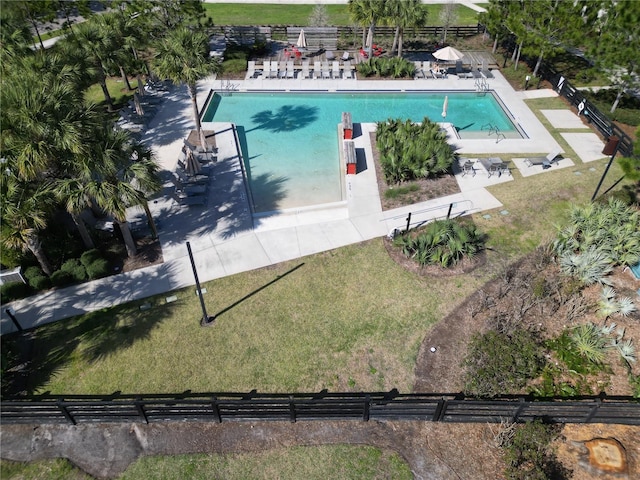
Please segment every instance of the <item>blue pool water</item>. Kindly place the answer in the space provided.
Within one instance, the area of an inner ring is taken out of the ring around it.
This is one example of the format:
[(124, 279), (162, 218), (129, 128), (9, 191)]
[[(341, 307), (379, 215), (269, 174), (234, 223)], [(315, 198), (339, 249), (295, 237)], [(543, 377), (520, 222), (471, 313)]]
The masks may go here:
[(337, 125), (341, 122), (342, 112), (351, 112), (354, 123), (370, 123), (395, 118), (410, 119), (419, 123), (425, 116), (436, 122), (443, 121), (441, 114), (445, 95), (448, 99), (446, 122), (454, 123), (463, 139), (466, 132), (479, 132), (490, 123), (506, 133), (518, 132), (493, 95), (479, 96), (475, 93), (443, 92), (428, 93), (234, 93), (229, 96), (213, 95), (202, 118), (202, 122), (232, 122), (237, 126), (256, 214), (342, 201), (343, 189), (340, 177)]

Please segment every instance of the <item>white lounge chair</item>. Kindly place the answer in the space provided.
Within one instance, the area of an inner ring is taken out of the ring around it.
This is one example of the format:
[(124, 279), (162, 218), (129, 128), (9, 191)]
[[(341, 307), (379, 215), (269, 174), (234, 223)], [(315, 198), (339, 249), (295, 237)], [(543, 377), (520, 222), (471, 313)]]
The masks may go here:
[(322, 78), (321, 66), (321, 62), (319, 61), (314, 61), (313, 76), (314, 79)]
[(326, 56), (327, 61), (331, 61), (335, 59), (335, 55), (334, 55), (333, 51), (327, 50), (325, 54)]
[(547, 156), (543, 157), (529, 157), (524, 159), (525, 164), (529, 167), (536, 165), (542, 165), (543, 169), (550, 168), (552, 163), (556, 163), (557, 164), (559, 160), (558, 157), (560, 154), (560, 149), (556, 149), (548, 154)]
[(278, 65), (278, 78), (285, 78), (286, 74), (286, 61), (280, 61)]
[(329, 62), (327, 61), (323, 62), (322, 63), (322, 78), (331, 78), (331, 72), (329, 66)]
[(353, 73), (351, 63), (350, 61), (345, 61), (343, 67), (343, 78), (348, 79), (354, 78), (353, 77)]
[(255, 71), (255, 61), (248, 61), (247, 72), (246, 77), (247, 79), (254, 78), (256, 72)]
[(301, 71), (298, 78), (302, 78), (306, 79), (310, 77), (310, 65), (309, 61), (303, 61)]
[(292, 61), (288, 61), (286, 65), (286, 78), (295, 78), (294, 62)]
[(333, 61), (332, 64), (332, 77), (335, 78), (340, 78), (341, 74), (340, 69), (340, 65), (338, 61)]
[(425, 78), (425, 76), (424, 72), (422, 68), (422, 62), (420, 61), (416, 61), (414, 62), (415, 70), (415, 75), (414, 73), (415, 78)]
[(345, 50), (341, 58), (344, 61), (348, 61), (350, 58), (349, 52)]
[(271, 61), (270, 75), (268, 76), (271, 78), (277, 78), (278, 76), (278, 62), (276, 61)]

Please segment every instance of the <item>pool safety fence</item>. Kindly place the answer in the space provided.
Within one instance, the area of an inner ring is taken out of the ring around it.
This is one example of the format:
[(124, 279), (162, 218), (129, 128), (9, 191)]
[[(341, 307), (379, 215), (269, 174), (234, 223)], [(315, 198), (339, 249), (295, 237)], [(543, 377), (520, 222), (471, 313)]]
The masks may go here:
[(535, 399), (523, 396), (505, 396), (489, 400), (467, 398), (462, 394), (419, 393), (401, 394), (395, 389), (388, 392), (331, 393), (324, 390), (318, 393), (260, 394), (254, 391), (247, 393), (192, 393), (188, 391), (182, 394), (124, 395), (119, 393), (103, 396), (79, 395), (47, 395), (4, 398), (0, 404), (0, 413), (4, 424), (68, 424), (105, 423), (158, 423), (176, 421), (221, 422), (238, 421), (280, 421), (337, 420), (381, 421), (388, 420), (414, 420), (455, 423), (488, 423), (542, 421), (549, 423), (594, 423), (640, 425), (640, 404), (638, 399), (623, 397), (592, 396), (588, 397)]

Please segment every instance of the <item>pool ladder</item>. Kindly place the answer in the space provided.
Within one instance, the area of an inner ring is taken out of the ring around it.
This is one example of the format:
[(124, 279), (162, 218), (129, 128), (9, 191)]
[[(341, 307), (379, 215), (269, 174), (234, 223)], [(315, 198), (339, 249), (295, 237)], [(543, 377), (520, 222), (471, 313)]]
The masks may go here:
[(221, 80), (221, 94), (225, 96), (231, 96), (232, 92), (240, 90), (239, 89), (239, 84), (235, 84), (228, 80), (227, 81)]
[(496, 143), (500, 143), (498, 142), (507, 138), (506, 137), (502, 132), (501, 133), (498, 127), (490, 123), (487, 123), (481, 127), (481, 131), (488, 130), (488, 135), (490, 136), (494, 134), (496, 135)]
[(476, 92), (484, 94), (489, 90), (489, 85), (487, 80), (483, 77), (484, 78), (477, 78), (475, 81)]

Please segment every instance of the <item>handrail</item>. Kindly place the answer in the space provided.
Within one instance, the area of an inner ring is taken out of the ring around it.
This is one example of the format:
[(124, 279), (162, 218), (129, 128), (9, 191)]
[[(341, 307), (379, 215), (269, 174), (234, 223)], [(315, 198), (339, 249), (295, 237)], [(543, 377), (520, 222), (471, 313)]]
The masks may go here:
[(235, 143), (240, 166), (243, 177), (246, 192), (251, 213), (252, 220), (253, 222), (254, 208), (254, 204), (251, 189), (249, 185), (248, 178), (241, 149), (238, 135), (237, 130), (235, 123), (231, 124), (234, 135), (234, 139)]

